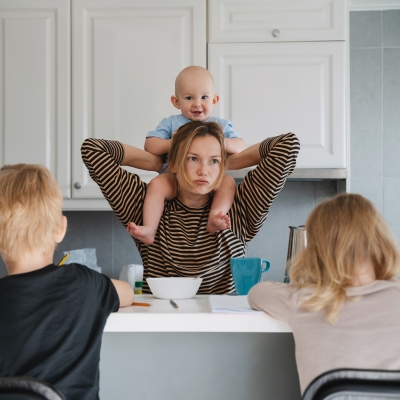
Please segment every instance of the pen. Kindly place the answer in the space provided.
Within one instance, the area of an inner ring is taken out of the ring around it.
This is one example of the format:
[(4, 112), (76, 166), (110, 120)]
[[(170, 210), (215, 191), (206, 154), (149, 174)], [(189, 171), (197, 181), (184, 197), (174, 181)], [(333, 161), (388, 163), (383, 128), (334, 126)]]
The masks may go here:
[(63, 263), (64, 265), (64, 263), (70, 255), (70, 253), (66, 253), (66, 254), (61, 260), (58, 264), (58, 266), (61, 266)]
[(151, 306), (151, 304), (149, 303), (138, 302), (134, 302), (130, 305), (135, 306)]
[(178, 308), (178, 305), (172, 300), (170, 300), (170, 304), (175, 308)]

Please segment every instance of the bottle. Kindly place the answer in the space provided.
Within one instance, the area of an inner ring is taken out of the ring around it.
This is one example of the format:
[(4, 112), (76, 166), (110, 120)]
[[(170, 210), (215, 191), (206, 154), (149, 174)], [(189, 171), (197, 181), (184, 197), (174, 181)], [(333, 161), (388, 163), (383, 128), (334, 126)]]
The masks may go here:
[(142, 294), (142, 281), (137, 281), (135, 282), (134, 293), (135, 295), (139, 295)]
[(134, 294), (142, 294), (143, 276), (143, 266), (141, 265), (135, 265), (135, 279), (134, 290)]

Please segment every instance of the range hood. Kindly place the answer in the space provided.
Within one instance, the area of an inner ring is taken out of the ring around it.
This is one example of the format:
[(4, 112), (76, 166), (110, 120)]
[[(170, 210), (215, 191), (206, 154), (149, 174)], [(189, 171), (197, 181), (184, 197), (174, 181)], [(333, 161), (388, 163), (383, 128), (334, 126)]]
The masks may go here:
[[(347, 177), (347, 170), (344, 168), (296, 168), (293, 172), (288, 178), (289, 181), (310, 181), (333, 180), (345, 180)], [(249, 169), (245, 169), (234, 171), (227, 171), (227, 174), (231, 176), (236, 179), (243, 179), (248, 171), (249, 171), (253, 168)]]

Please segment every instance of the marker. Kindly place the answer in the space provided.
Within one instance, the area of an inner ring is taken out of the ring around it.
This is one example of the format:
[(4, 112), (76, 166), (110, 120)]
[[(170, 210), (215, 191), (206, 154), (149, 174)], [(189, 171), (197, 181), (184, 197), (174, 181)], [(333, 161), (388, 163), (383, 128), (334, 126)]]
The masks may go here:
[(151, 304), (149, 303), (138, 302), (134, 302), (130, 305), (135, 306), (151, 306)]
[(172, 300), (170, 300), (170, 304), (175, 308), (178, 308), (178, 305)]
[(58, 264), (58, 266), (60, 266), (67, 260), (70, 255), (70, 253), (66, 253), (66, 254), (61, 260)]

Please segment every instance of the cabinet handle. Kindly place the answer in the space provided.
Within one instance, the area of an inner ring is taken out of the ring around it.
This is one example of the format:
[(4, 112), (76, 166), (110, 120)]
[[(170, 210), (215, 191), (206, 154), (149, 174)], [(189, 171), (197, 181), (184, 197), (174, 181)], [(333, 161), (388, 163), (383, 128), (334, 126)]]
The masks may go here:
[(278, 37), (280, 35), (280, 31), (278, 29), (274, 29), (272, 32), (272, 34), (274, 37)]
[(81, 189), (82, 187), (81, 183), (79, 182), (75, 182), (74, 184), (74, 188), (77, 189)]

